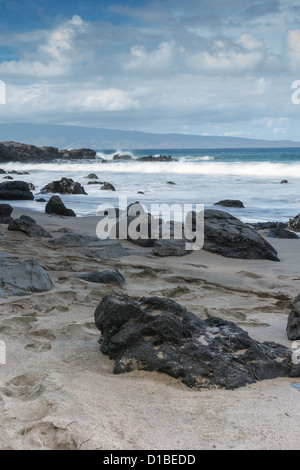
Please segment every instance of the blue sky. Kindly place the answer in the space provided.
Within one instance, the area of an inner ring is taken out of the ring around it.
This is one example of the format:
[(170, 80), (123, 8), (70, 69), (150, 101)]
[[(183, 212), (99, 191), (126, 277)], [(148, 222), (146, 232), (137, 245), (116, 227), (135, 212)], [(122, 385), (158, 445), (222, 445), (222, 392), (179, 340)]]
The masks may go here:
[(0, 104), (0, 122), (23, 122), (68, 124), (154, 132), (173, 132), (255, 138), (300, 140), (300, 106), (292, 103), (292, 83), (300, 78), (300, 0), (230, 0), (98, 1), (0, 0), (0, 79), (6, 83), (6, 105)]

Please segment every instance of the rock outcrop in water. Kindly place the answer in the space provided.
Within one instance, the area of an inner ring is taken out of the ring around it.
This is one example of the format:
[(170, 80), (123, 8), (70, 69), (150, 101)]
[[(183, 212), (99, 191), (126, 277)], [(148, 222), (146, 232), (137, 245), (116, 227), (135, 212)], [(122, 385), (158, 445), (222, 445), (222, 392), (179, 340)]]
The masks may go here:
[(225, 199), (227, 200), (223, 200), (216, 203), (214, 205), (226, 207), (237, 208), (244, 208), (244, 205), (242, 201), (238, 200), (231, 200)]
[(254, 340), (243, 330), (234, 323), (216, 318), (200, 319), (172, 300), (153, 297), (132, 301), (127, 296), (107, 295), (101, 301), (95, 312), (95, 325), (101, 331), (100, 350), (115, 360), (114, 373), (119, 374), (135, 370), (158, 371), (180, 379), (188, 386), (198, 389), (205, 387), (218, 387), (233, 389), (261, 380), (287, 376), (300, 378), (300, 365), (293, 365), (291, 350), (279, 344), (271, 342), (260, 343)]
[(297, 216), (292, 219), (289, 220), (288, 229), (292, 230), (296, 232), (300, 232), (300, 214), (297, 215)]
[(33, 145), (15, 142), (0, 142), (0, 162), (16, 162), (29, 163), (50, 162), (54, 160), (92, 159), (96, 159), (96, 151), (89, 149), (60, 150), (55, 147), (37, 147)]
[(69, 178), (61, 178), (61, 180), (54, 181), (45, 186), (40, 192), (42, 194), (48, 194), (50, 193), (66, 195), (82, 194), (87, 195), (85, 191), (83, 186), (79, 183), (78, 182), (74, 182), (73, 179)]

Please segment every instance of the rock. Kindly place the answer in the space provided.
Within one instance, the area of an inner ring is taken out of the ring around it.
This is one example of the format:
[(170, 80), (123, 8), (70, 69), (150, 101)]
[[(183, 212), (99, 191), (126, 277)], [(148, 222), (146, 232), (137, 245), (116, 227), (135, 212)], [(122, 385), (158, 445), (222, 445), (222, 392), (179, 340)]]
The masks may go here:
[(167, 240), (161, 239), (163, 240), (156, 240), (154, 243), (153, 254), (160, 257), (177, 256), (183, 256), (187, 255), (191, 253), (191, 251), (186, 250), (186, 243), (185, 241), (181, 239), (182, 240)]
[(33, 194), (32, 193), (29, 188), (28, 184), (26, 182), (18, 181), (14, 181), (10, 182), (0, 183), (0, 200), (33, 200), (34, 198)]
[(11, 170), (13, 171), (9, 171), (8, 174), (23, 175), (30, 175), (30, 173), (26, 171), (21, 171)]
[(43, 202), (43, 203), (47, 202), (44, 198), (40, 198), (35, 201), (37, 202), (41, 202), (39, 203)]
[(36, 222), (32, 219), (31, 218), (26, 216), (22, 216), (22, 218), (16, 219), (11, 222), (8, 226), (8, 230), (11, 231), (20, 231), (29, 236), (27, 237), (33, 238), (44, 237), (48, 238), (52, 238), (52, 235), (48, 232), (42, 227), (36, 224)]
[(25, 215), (21, 215), (19, 219), (23, 221), (25, 221), (32, 224), (36, 224), (35, 218), (34, 220), (32, 217)]
[(288, 180), (283, 180), (282, 179), (281, 184), (288, 184)]
[(102, 299), (94, 314), (96, 327), (101, 331), (100, 350), (110, 358), (115, 360), (114, 373), (118, 374), (136, 370), (157, 371), (181, 379), (187, 386), (199, 389), (206, 387), (232, 389), (254, 383), (258, 380), (271, 379), (279, 377), (300, 377), (300, 365), (293, 365), (291, 350), (273, 342), (260, 343), (252, 339), (247, 333), (232, 322), (211, 317), (204, 321), (172, 300), (153, 297), (132, 301), (127, 296), (107, 295)]
[(167, 181), (167, 184), (172, 185), (176, 185), (176, 183), (172, 181)]
[(8, 180), (13, 180), (14, 178), (10, 176), (6, 176), (2, 178)]
[(244, 208), (244, 205), (242, 201), (238, 200), (223, 200), (213, 204), (216, 205), (217, 205), (225, 207), (240, 208)]
[(278, 227), (274, 227), (272, 230), (267, 233), (267, 237), (273, 238), (286, 239), (299, 239), (298, 235), (297, 234), (279, 226)]
[(46, 205), (45, 210), (46, 213), (50, 214), (54, 214), (63, 216), (76, 217), (76, 216), (75, 212), (71, 209), (66, 208), (66, 207), (59, 196), (52, 196), (51, 198)]
[(10, 205), (6, 204), (0, 204), (0, 224), (9, 224), (13, 219), (11, 218), (11, 214), (13, 210), (13, 209)]
[(93, 272), (84, 274), (78, 277), (81, 279), (86, 281), (95, 283), (112, 284), (123, 284), (125, 281), (124, 277), (121, 274), (117, 269), (113, 269), (115, 270), (106, 270)]
[(96, 157), (96, 152), (93, 150), (84, 148), (82, 149), (62, 150), (58, 152), (60, 157), (63, 159), (74, 160), (78, 160), (95, 159)]
[(95, 258), (106, 259), (128, 256), (126, 251), (123, 247), (119, 241), (106, 239), (107, 240), (100, 240), (99, 238), (90, 236), (73, 233), (69, 233), (57, 238), (49, 241), (50, 244), (57, 245), (61, 245), (67, 248), (76, 248), (80, 249), (83, 254), (91, 258)]
[[(258, 233), (249, 226), (226, 212), (212, 209), (204, 210), (204, 244), (203, 249), (207, 251), (231, 258), (248, 259), (263, 259), (275, 261), (279, 261), (276, 250)], [(193, 230), (196, 230), (195, 219), (197, 213), (193, 212)]]
[(45, 186), (40, 192), (42, 193), (40, 194), (56, 193), (64, 195), (73, 194), (82, 194), (87, 195), (83, 187), (80, 183), (76, 182), (75, 183), (72, 179), (64, 178), (63, 178), (59, 181), (54, 181)]
[(270, 230), (280, 228), (286, 229), (288, 226), (288, 224), (287, 223), (277, 222), (258, 222), (260, 223), (250, 224), (246, 224), (248, 225), (255, 230), (259, 231), (262, 230)]
[(136, 159), (137, 161), (150, 162), (171, 162), (178, 161), (170, 156), (165, 156), (161, 155), (154, 157), (151, 155), (149, 156), (140, 157)]
[(104, 183), (105, 182), (95, 181), (90, 181), (86, 184), (91, 185), (103, 185)]
[(288, 339), (292, 341), (299, 340), (300, 340), (300, 293), (294, 300), (293, 302), (291, 311), (288, 318), (287, 326), (286, 330)]
[(59, 150), (54, 147), (37, 147), (33, 145), (15, 142), (0, 142), (0, 162), (29, 162), (31, 163), (48, 162), (59, 159), (69, 160), (86, 159), (96, 159), (96, 152), (90, 149)]
[(292, 230), (296, 232), (300, 232), (300, 214), (297, 215), (297, 216), (292, 219), (290, 219), (288, 225), (288, 229)]
[(113, 185), (107, 182), (106, 181), (100, 189), (103, 190), (108, 190), (115, 191), (115, 189)]
[(117, 154), (113, 155), (113, 160), (116, 161), (125, 161), (132, 160), (132, 156), (128, 154)]
[(96, 174), (92, 173), (90, 174), (84, 178), (91, 179), (98, 179), (98, 176)]
[(37, 261), (31, 259), (25, 261), (11, 256), (7, 254), (2, 254), (0, 266), (0, 297), (5, 297), (13, 295), (26, 295), (33, 292), (45, 292), (50, 290), (53, 285), (49, 276), (43, 268), (39, 264)]
[(2, 169), (0, 169), (0, 174), (6, 174), (6, 171)]
[(142, 194), (142, 195), (146, 194), (142, 191), (138, 191), (137, 195), (138, 194)]
[(36, 190), (35, 186), (31, 183), (28, 183), (29, 188), (31, 191), (35, 191)]

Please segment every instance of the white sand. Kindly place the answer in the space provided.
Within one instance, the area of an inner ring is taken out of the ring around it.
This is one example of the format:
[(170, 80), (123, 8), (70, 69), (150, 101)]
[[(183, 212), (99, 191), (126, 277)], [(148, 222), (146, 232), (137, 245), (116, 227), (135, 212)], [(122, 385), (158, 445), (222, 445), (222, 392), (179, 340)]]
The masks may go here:
[[(235, 390), (191, 390), (179, 381), (160, 373), (135, 372), (117, 376), (112, 373), (114, 363), (99, 351), (99, 332), (94, 325), (94, 311), (104, 295), (113, 291), (139, 298), (144, 295), (169, 296), (201, 317), (216, 316), (232, 320), (248, 331), (251, 336), (260, 341), (269, 340), (292, 346), (285, 333), (289, 305), (292, 298), (300, 292), (299, 254), (300, 240), (269, 240), (278, 251), (281, 263), (266, 261), (233, 260), (201, 251), (182, 258), (157, 258), (148, 250), (123, 242), (130, 256), (118, 259), (97, 261), (79, 254), (73, 249), (51, 247), (46, 240), (28, 238), (24, 233), (8, 232), (3, 225), (0, 230), (4, 235), (0, 240), (0, 249), (27, 259), (34, 258), (47, 270), (55, 285), (51, 292), (16, 298), (0, 299), (0, 340), (5, 341), (7, 350), (7, 365), (0, 365), (0, 449), (284, 449), (299, 449), (300, 393), (290, 385), (300, 383), (300, 379), (279, 379), (260, 382)], [(70, 219), (35, 213), (28, 213), (55, 236), (61, 235), (64, 228), (80, 233), (95, 235), (97, 219), (93, 217)], [(80, 273), (105, 268), (118, 268), (127, 281), (122, 288), (88, 283), (76, 278)], [(14, 210), (14, 218), (27, 212)]]

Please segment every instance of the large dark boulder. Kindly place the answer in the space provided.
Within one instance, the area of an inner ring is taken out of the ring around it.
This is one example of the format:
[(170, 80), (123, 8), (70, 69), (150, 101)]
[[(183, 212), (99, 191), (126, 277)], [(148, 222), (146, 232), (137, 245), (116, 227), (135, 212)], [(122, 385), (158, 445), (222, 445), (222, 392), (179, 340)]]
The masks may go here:
[(279, 344), (271, 342), (260, 343), (254, 340), (243, 330), (234, 323), (216, 318), (200, 319), (172, 300), (153, 297), (132, 301), (127, 296), (107, 295), (102, 299), (95, 312), (95, 325), (101, 331), (100, 350), (115, 360), (114, 373), (119, 374), (135, 370), (158, 371), (183, 380), (186, 385), (198, 389), (205, 387), (218, 387), (232, 389), (256, 382), (258, 380), (271, 379), (279, 377), (300, 377), (300, 365), (293, 365), (291, 350)]
[(178, 240), (174, 239), (167, 240), (163, 239), (159, 240), (156, 240), (154, 243), (153, 254), (160, 257), (179, 256), (185, 256), (191, 253), (191, 251), (186, 249), (186, 244), (185, 240), (181, 239)]
[(32, 219), (26, 216), (22, 216), (18, 219), (12, 220), (8, 226), (8, 230), (11, 231), (19, 231), (24, 233), (29, 236), (27, 237), (33, 238), (37, 238), (41, 237), (52, 238), (52, 235), (39, 225)]
[(0, 204), (0, 224), (8, 224), (13, 220), (11, 216), (13, 209), (9, 204)]
[(286, 330), (288, 339), (292, 341), (296, 340), (300, 340), (300, 293), (294, 300), (293, 302), (291, 311), (288, 318), (287, 326)]
[(30, 190), (29, 186), (26, 182), (20, 181), (10, 181), (8, 182), (0, 183), (0, 200), (32, 200), (35, 198)]
[(40, 192), (42, 194), (55, 193), (64, 195), (77, 194), (81, 194), (88, 195), (85, 191), (83, 186), (79, 183), (78, 182), (74, 182), (73, 179), (69, 178), (60, 178), (62, 179), (58, 181), (54, 181), (45, 186)]
[[(248, 225), (224, 211), (209, 209), (204, 211), (204, 242), (203, 249), (207, 251), (231, 258), (248, 259), (263, 259), (275, 261), (279, 261), (276, 250), (258, 233)], [(193, 230), (196, 230), (196, 213), (192, 213), (193, 223)]]
[(288, 229), (292, 230), (296, 232), (300, 232), (300, 214), (297, 215), (297, 216), (292, 219), (289, 220)]
[(7, 297), (13, 295), (19, 296), (20, 295), (27, 295), (34, 292), (42, 292), (49, 291), (53, 285), (49, 276), (45, 270), (41, 267), (37, 261), (31, 259), (25, 261), (11, 256), (5, 253), (0, 253), (1, 262), (0, 265), (0, 297)]
[(66, 208), (66, 207), (59, 196), (52, 196), (51, 198), (46, 205), (45, 210), (46, 213), (50, 214), (54, 214), (62, 216), (76, 217), (76, 216), (75, 212), (71, 209)]
[(83, 149), (62, 150), (59, 151), (59, 157), (63, 159), (72, 160), (79, 160), (84, 159), (82, 160), (91, 159), (95, 159), (97, 153), (93, 150), (85, 148), (81, 148)]

